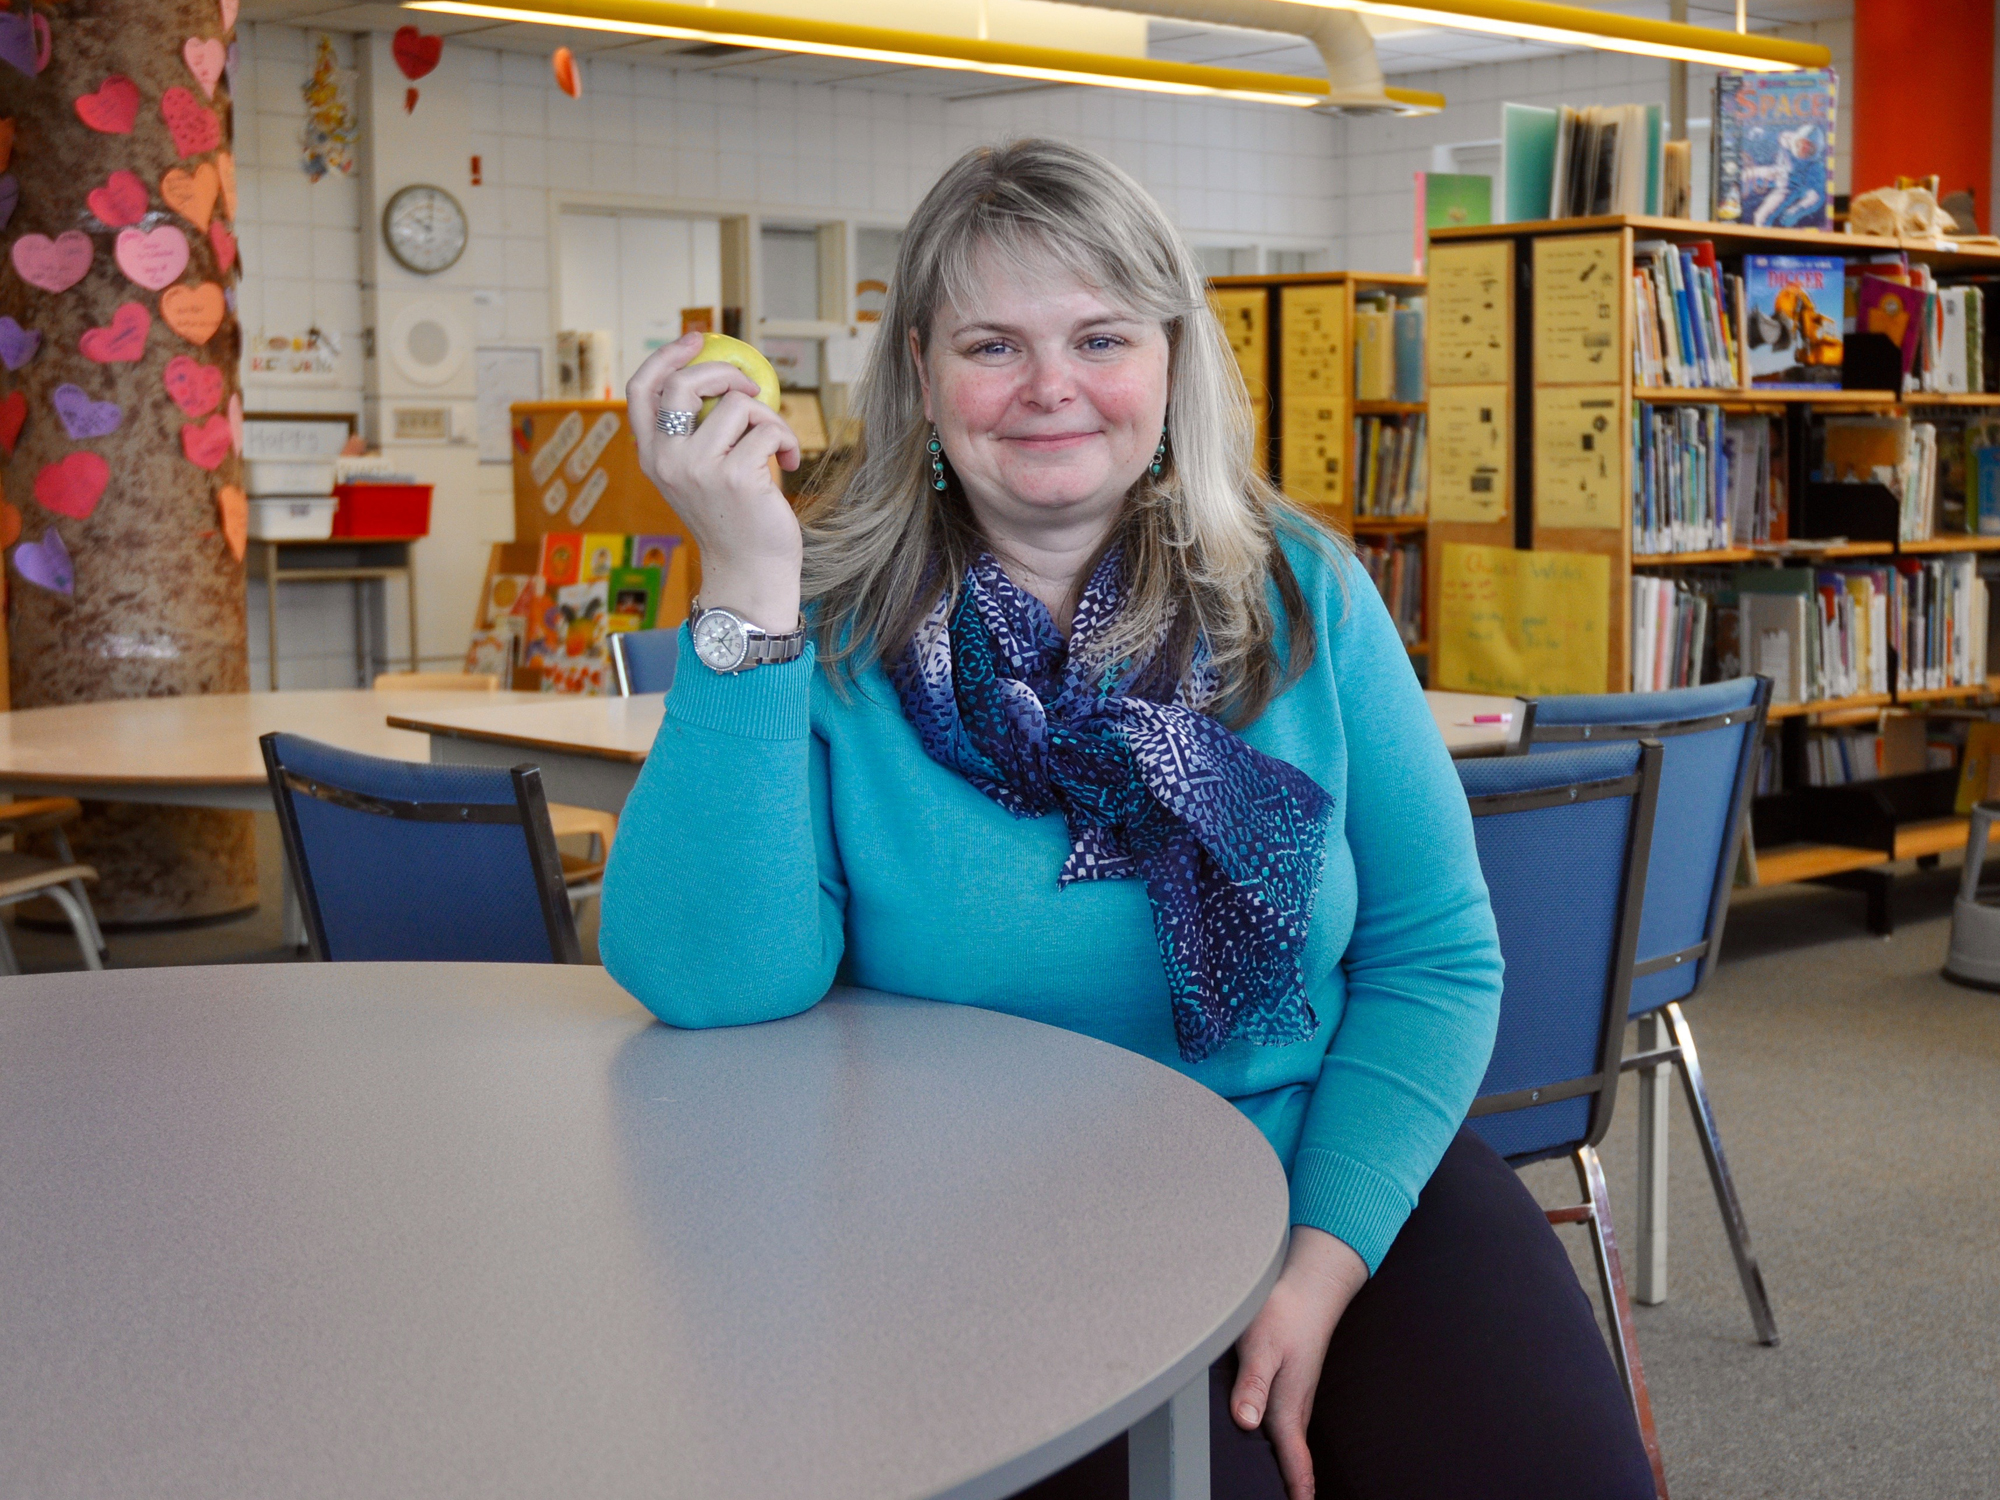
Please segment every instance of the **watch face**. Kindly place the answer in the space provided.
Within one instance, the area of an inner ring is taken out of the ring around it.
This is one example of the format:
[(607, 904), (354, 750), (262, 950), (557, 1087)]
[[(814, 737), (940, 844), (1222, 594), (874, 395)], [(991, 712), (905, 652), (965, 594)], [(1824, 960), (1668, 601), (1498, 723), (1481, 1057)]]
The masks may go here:
[(449, 268), (461, 257), (468, 240), (468, 223), (463, 209), (449, 193), (435, 186), (415, 185), (403, 188), (392, 197), (384, 212), (384, 236), (391, 253), (407, 270), (431, 275)]
[(732, 671), (741, 664), (748, 651), (748, 636), (742, 621), (727, 611), (717, 609), (704, 611), (692, 629), (693, 644), (697, 655), (704, 664), (717, 671)]

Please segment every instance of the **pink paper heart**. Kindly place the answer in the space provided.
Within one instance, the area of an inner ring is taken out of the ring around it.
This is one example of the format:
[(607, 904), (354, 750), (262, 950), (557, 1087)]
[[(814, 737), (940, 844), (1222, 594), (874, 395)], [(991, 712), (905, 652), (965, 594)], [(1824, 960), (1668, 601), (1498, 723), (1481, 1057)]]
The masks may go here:
[(170, 397), (181, 410), (190, 417), (202, 417), (215, 409), (222, 397), (224, 375), (218, 367), (203, 364), (187, 355), (177, 355), (167, 363), (163, 378)]
[(74, 596), (74, 568), (59, 533), (51, 526), (38, 541), (21, 543), (13, 553), (16, 570), (22, 578), (52, 592)]
[(187, 267), (189, 256), (189, 245), (182, 231), (171, 225), (162, 225), (149, 232), (126, 228), (119, 234), (115, 243), (115, 255), (118, 265), (133, 282), (148, 289), (157, 291), (175, 281)]
[(230, 418), (218, 413), (204, 422), (184, 424), (181, 430), (181, 439), (184, 452), (189, 460), (205, 470), (213, 471), (219, 466), (232, 447), (233, 437)]
[(208, 235), (216, 256), (219, 274), (226, 274), (235, 262), (238, 248), (236, 239), (228, 227), (219, 220), (214, 220), (209, 226)]
[(227, 419), (230, 428), (232, 448), (239, 457), (244, 453), (244, 411), (241, 393), (231, 395), (226, 409)]
[(141, 100), (140, 90), (132, 79), (122, 74), (114, 74), (106, 77), (95, 92), (76, 97), (73, 107), (79, 118), (92, 130), (108, 134), (129, 134), (133, 130)]
[(52, 293), (61, 293), (81, 280), (90, 268), (93, 255), (92, 241), (80, 231), (68, 230), (52, 240), (39, 234), (25, 234), (15, 241), (10, 252), (13, 265), (23, 280), (40, 289)]
[(202, 89), (204, 96), (212, 100), (225, 65), (226, 50), (221, 40), (190, 37), (184, 43), (182, 51), (184, 60)]
[(145, 183), (128, 169), (111, 172), (103, 187), (92, 189), (85, 197), (91, 211), (105, 226), (117, 228), (135, 224), (144, 216), (150, 200)]
[(42, 469), (34, 481), (35, 498), (46, 510), (77, 519), (87, 518), (95, 509), (108, 483), (110, 472), (108, 463), (102, 455), (92, 451), (76, 451)]
[(96, 363), (135, 362), (142, 358), (152, 321), (151, 311), (139, 303), (127, 301), (117, 308), (109, 326), (88, 329), (79, 339), (79, 353)]
[(184, 87), (176, 86), (166, 90), (161, 98), (160, 111), (172, 137), (176, 152), (184, 158), (215, 150), (221, 144), (221, 126), (217, 116)]
[(240, 0), (220, 0), (220, 13), (222, 29), (226, 32), (235, 28), (240, 9)]

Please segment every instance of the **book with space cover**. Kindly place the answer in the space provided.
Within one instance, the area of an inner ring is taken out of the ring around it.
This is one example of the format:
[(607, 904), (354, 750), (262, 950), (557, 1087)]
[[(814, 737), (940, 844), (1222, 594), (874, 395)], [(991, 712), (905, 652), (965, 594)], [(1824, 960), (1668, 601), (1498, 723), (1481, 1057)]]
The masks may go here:
[(1835, 256), (1746, 255), (1743, 260), (1745, 303), (1745, 342), (1751, 385), (1774, 387), (1840, 387), (1843, 347), (1841, 308), (1845, 291), (1844, 260)]
[(1716, 78), (1712, 120), (1713, 219), (1765, 227), (1830, 229), (1838, 74), (1827, 69), (1774, 73), (1721, 73)]

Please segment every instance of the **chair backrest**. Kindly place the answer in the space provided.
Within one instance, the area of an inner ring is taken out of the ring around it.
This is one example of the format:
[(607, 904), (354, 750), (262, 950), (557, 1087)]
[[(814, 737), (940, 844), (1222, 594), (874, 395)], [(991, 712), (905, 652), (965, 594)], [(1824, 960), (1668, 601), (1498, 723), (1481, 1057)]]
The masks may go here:
[(355, 753), (295, 735), (271, 733), (260, 741), (292, 871), (309, 933), (320, 958), (341, 961), (441, 961), (582, 962), (538, 767), (493, 768), (404, 762)]
[(1636, 1017), (1693, 994), (1705, 983), (1717, 959), (1771, 691), (1769, 678), (1757, 676), (1659, 693), (1561, 696), (1530, 701), (1525, 712), (1522, 749), (1531, 754), (1579, 745), (1656, 738), (1664, 747), (1658, 830), (1652, 844), (1631, 1009)]
[(384, 672), (373, 678), (372, 686), (375, 691), (399, 691), (408, 690), (497, 692), (500, 686), (500, 679), (491, 673)]
[(1601, 1140), (1609, 1125), (1620, 1061), (1662, 754), (1658, 741), (1585, 748), (1547, 755), (1458, 761), (1473, 815), (1475, 839), (1495, 918), (1505, 967), (1498, 1035), (1468, 1123), (1502, 1155), (1518, 1162), (1560, 1155)]
[(616, 632), (609, 637), (615, 687), (620, 696), (668, 692), (674, 679), (678, 652), (678, 627), (651, 630)]

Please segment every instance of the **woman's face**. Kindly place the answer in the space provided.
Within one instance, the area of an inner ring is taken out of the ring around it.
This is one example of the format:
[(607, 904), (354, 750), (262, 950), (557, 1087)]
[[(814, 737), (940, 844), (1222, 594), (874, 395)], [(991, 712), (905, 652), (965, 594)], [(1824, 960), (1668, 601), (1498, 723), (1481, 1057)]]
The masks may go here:
[(968, 306), (946, 306), (935, 316), (928, 351), (921, 357), (926, 415), (937, 427), (945, 453), (983, 525), (994, 526), (1108, 522), (1154, 456), (1163, 428), (1168, 393), (1169, 347), (1163, 327), (1109, 302), (1103, 293), (1052, 267), (1025, 270), (989, 252), (978, 261), (978, 294)]

